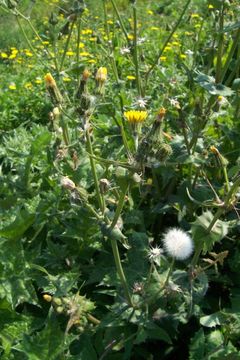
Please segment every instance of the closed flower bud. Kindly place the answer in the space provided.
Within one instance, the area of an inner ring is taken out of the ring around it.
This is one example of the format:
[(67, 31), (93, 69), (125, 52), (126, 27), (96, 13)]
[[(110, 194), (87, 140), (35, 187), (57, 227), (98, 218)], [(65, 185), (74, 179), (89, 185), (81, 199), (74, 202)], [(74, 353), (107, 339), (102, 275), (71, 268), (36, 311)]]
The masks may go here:
[(163, 238), (163, 244), (164, 248), (168, 255), (178, 260), (184, 260), (188, 258), (192, 253), (194, 247), (192, 238), (185, 232), (183, 230), (176, 228), (172, 228), (166, 232)]
[(75, 190), (76, 186), (74, 182), (67, 177), (62, 177), (61, 182), (62, 187), (64, 188), (72, 191)]
[(82, 76), (83, 81), (85, 81), (86, 82), (90, 76), (91, 74), (89, 70), (88, 69), (84, 69)]
[(105, 81), (106, 83), (107, 77), (107, 68), (105, 67), (100, 67), (97, 71), (96, 75), (96, 79), (98, 83), (103, 84)]
[(51, 302), (52, 300), (52, 296), (48, 294), (43, 294), (43, 299), (48, 302)]

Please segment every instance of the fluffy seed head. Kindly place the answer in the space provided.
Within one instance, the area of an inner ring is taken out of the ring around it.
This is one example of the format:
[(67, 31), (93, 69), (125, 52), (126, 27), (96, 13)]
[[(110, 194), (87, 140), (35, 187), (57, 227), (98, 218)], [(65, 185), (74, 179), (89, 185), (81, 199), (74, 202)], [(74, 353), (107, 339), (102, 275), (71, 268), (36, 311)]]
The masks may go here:
[(147, 115), (148, 115), (146, 111), (133, 110), (129, 110), (131, 111), (124, 112), (124, 116), (125, 116), (129, 123), (134, 124), (141, 123), (146, 119)]
[(178, 260), (184, 260), (188, 258), (192, 253), (194, 247), (192, 238), (185, 232), (182, 230), (177, 228), (173, 228), (168, 230), (165, 234), (163, 238), (163, 242), (164, 248), (168, 254), (170, 256)]

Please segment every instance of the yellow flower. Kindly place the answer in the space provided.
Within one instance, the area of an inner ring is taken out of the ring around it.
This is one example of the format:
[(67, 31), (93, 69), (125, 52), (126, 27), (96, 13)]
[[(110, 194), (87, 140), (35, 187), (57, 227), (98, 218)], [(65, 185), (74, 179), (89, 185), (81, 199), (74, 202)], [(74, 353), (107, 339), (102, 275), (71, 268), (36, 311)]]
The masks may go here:
[(74, 56), (74, 52), (72, 51), (67, 51), (66, 54), (68, 56)]
[(16, 84), (14, 83), (12, 83), (7, 87), (11, 90), (16, 90)]
[(79, 43), (79, 48), (84, 48), (85, 46), (86, 45), (82, 42)]
[(40, 78), (36, 78), (35, 81), (36, 84), (41, 84), (42, 83), (42, 79)]
[(32, 52), (28, 51), (26, 51), (25, 54), (26, 56), (31, 57), (33, 56)]
[(208, 7), (208, 9), (214, 9), (214, 6), (211, 4), (209, 4)]
[(147, 117), (147, 111), (131, 110), (130, 111), (124, 112), (124, 116), (125, 116), (129, 123), (134, 124), (142, 123)]
[(93, 59), (91, 59), (86, 62), (90, 63), (95, 64), (97, 61)]
[(193, 18), (199, 18), (200, 17), (199, 14), (195, 13), (194, 13), (190, 16)]
[(131, 34), (129, 34), (128, 37), (129, 40), (133, 40), (134, 38), (135, 37)]
[(100, 83), (104, 83), (106, 81), (107, 77), (107, 68), (105, 67), (101, 67), (97, 70), (96, 77), (95, 76), (96, 80)]
[(51, 87), (49, 88), (56, 87), (56, 83), (54, 79), (50, 73), (47, 73), (44, 78), (45, 80), (46, 87)]
[(160, 61), (165, 62), (167, 59), (167, 57), (165, 56), (161, 56), (160, 59)]
[(153, 15), (153, 11), (152, 10), (148, 10), (147, 13), (147, 14), (152, 15)]
[(159, 27), (153, 26), (149, 28), (151, 29), (150, 30), (154, 31), (158, 31), (159, 29)]
[(127, 78), (129, 80), (135, 80), (136, 78), (136, 77), (132, 75), (128, 75)]
[(186, 59), (187, 56), (184, 54), (180, 54), (180, 58), (182, 59)]
[(33, 86), (31, 82), (26, 82), (28, 83), (25, 83), (24, 87), (27, 89), (31, 89)]
[(91, 55), (89, 52), (80, 52), (80, 54), (79, 55), (83, 57), (87, 57)]
[(1, 55), (2, 58), (8, 58), (8, 55), (4, 52), (2, 52)]
[(63, 81), (66, 82), (71, 82), (71, 78), (65, 76), (64, 78), (63, 76)]
[(86, 82), (91, 75), (90, 71), (88, 69), (84, 69), (82, 76), (83, 81), (85, 81)]

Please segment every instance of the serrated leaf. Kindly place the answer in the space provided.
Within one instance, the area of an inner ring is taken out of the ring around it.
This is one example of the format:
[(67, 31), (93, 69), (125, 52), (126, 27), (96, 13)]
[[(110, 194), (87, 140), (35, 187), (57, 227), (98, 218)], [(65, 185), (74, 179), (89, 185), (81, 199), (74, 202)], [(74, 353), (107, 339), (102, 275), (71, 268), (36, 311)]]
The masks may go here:
[(25, 256), (21, 242), (17, 240), (11, 241), (7, 240), (1, 242), (0, 247), (1, 278), (0, 287), (0, 298), (6, 298), (14, 309), (18, 304), (25, 302), (36, 304), (37, 300), (35, 290), (33, 287), (32, 282), (28, 274), (28, 264), (25, 258)]

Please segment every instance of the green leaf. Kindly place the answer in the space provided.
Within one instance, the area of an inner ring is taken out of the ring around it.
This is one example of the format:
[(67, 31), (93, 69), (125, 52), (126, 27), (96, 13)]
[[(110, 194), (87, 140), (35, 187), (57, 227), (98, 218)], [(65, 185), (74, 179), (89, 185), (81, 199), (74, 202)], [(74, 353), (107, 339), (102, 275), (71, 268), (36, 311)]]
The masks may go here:
[(0, 246), (0, 270), (1, 274), (0, 295), (1, 298), (6, 298), (14, 309), (19, 303), (27, 302), (33, 304), (37, 304), (37, 300), (35, 290), (33, 287), (31, 279), (28, 274), (28, 264), (25, 258), (25, 256), (21, 242), (17, 240), (13, 241), (5, 241), (1, 241)]
[(204, 252), (211, 251), (211, 250), (215, 242), (219, 242), (220, 241), (226, 236), (228, 232), (229, 226), (228, 222), (220, 221), (222, 220), (217, 220), (211, 231), (209, 233), (208, 229), (214, 217), (212, 213), (209, 211), (205, 211), (202, 215), (198, 217), (194, 223), (192, 223), (192, 233), (194, 240), (196, 244), (200, 244), (204, 243), (203, 248)]
[(200, 318), (200, 323), (202, 326), (209, 327), (214, 327), (223, 324), (226, 320), (226, 315), (220, 312), (216, 312), (216, 313), (210, 315), (204, 316)]
[(196, 71), (195, 74), (196, 75), (195, 80), (200, 86), (206, 90), (212, 95), (230, 96), (234, 94), (234, 91), (230, 88), (222, 84), (216, 84), (214, 78), (205, 74)]
[(64, 333), (60, 328), (57, 320), (54, 314), (51, 314), (47, 321), (43, 330), (32, 336), (25, 334), (21, 343), (16, 347), (18, 351), (20, 351), (26, 354), (29, 360), (54, 360), (59, 359), (58, 355), (59, 356), (63, 353), (64, 349), (68, 347), (67, 341), (66, 341)]
[(0, 229), (0, 236), (2, 237), (10, 240), (19, 239), (25, 232), (34, 222), (35, 218), (35, 214), (30, 214), (28, 211), (24, 209), (20, 209), (14, 221), (9, 225), (2, 229)]
[(50, 143), (51, 139), (51, 133), (47, 131), (44, 131), (38, 135), (34, 140), (31, 145), (31, 149), (30, 151), (33, 156), (35, 156), (41, 154), (42, 151), (44, 147), (45, 147)]
[(205, 347), (205, 339), (204, 330), (201, 328), (200, 330), (196, 332), (193, 338), (191, 339), (189, 349), (189, 360), (200, 360), (204, 359)]

